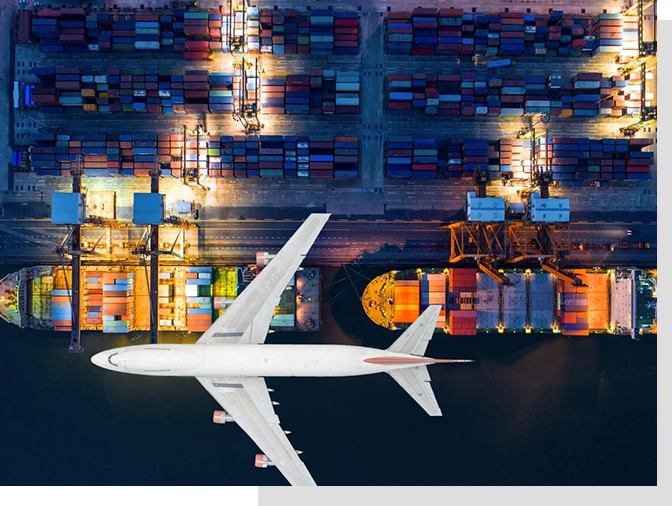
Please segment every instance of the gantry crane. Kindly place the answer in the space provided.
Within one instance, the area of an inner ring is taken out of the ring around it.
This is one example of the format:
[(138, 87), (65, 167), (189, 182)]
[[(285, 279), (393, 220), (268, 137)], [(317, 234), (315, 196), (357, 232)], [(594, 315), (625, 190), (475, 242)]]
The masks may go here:
[[(246, 36), (247, 34), (246, 26), (247, 20), (247, 0), (228, 0), (227, 7), (229, 19), (228, 20), (226, 37), (228, 42), (229, 51), (233, 60), (233, 68), (244, 69), (243, 58), (247, 44)], [(236, 13), (240, 13), (240, 16), (243, 27), (242, 33), (236, 33), (235, 24), (236, 26)]]
[[(242, 124), (246, 134), (252, 134), (257, 132), (264, 126), (260, 121), (259, 115), (260, 73), (259, 58), (255, 58), (253, 63), (243, 57), (242, 59), (241, 78), (239, 84), (238, 92), (236, 96), (236, 105), (232, 116), (234, 120), (238, 121)], [(250, 79), (256, 81), (254, 88), (254, 97), (250, 98), (250, 92), (248, 85)], [(252, 76), (250, 78), (249, 71), (254, 69)]]
[[(81, 157), (77, 156), (71, 172), (73, 179), (72, 194), (78, 196), (67, 205), (78, 215), (64, 220), (54, 220), (52, 214), (52, 223), (67, 224), (68, 230), (66, 235), (55, 250), (60, 259), (71, 309), (71, 338), (68, 352), (77, 353), (82, 353), (80, 324), (81, 316), (81, 272), (82, 256), (94, 253), (103, 236), (108, 235), (107, 253), (111, 253), (111, 246), (110, 229), (126, 226), (112, 219), (95, 216), (86, 217), (85, 189), (82, 185), (83, 171), (81, 165)], [(82, 228), (85, 224), (105, 228), (101, 234), (92, 246), (84, 248), (82, 242)], [(68, 281), (65, 260), (67, 256), (71, 257), (71, 289)], [(57, 199), (60, 194), (55, 193), (53, 198)]]
[[(641, 129), (651, 124), (657, 120), (657, 106), (648, 106), (646, 100), (647, 89), (646, 78), (647, 70), (655, 69), (655, 61), (657, 53), (657, 0), (636, 0), (633, 4), (623, 15), (631, 15), (636, 12), (638, 23), (638, 53), (636, 57), (627, 61), (619, 68), (619, 72), (626, 76), (637, 70), (640, 74), (641, 111), (639, 121), (634, 124), (620, 129), (625, 136), (633, 136)], [(644, 19), (645, 13), (650, 7), (653, 18), (651, 40), (645, 40), (644, 29)], [(654, 66), (651, 67), (652, 61)]]
[[(146, 260), (149, 259), (150, 266), (147, 283), (149, 294), (150, 316), (150, 343), (154, 344), (158, 343), (159, 313), (159, 298), (158, 294), (159, 286), (159, 255), (172, 255), (180, 235), (184, 233), (184, 229), (194, 225), (186, 220), (172, 216), (165, 218), (164, 213), (163, 196), (159, 191), (161, 172), (161, 165), (156, 156), (153, 167), (150, 173), (150, 194), (153, 198), (148, 200), (149, 205), (157, 205), (147, 218), (139, 217), (135, 208), (138, 203), (138, 195), (143, 196), (147, 194), (136, 194), (136, 199), (134, 205), (134, 223), (146, 225), (143, 233), (132, 252), (142, 258), (146, 270)], [(169, 250), (161, 250), (159, 242), (159, 226), (167, 223), (182, 227)]]

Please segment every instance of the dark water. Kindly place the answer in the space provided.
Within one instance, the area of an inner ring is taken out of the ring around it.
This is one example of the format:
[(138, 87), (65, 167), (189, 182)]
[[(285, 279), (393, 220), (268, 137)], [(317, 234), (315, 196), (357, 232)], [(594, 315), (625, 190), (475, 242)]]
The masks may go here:
[[(573, 339), (552, 336), (504, 335), (457, 337), (437, 335), (428, 348), (428, 355), (441, 358), (474, 358), (475, 364), (430, 367), (434, 389), (445, 416), (430, 419), (387, 375), (338, 379), (274, 378), (267, 380), (284, 428), (293, 432), (289, 437), (320, 485), (475, 485), (656, 484), (656, 338), (638, 342), (612, 337)], [(216, 403), (194, 379), (133, 377), (98, 369), (88, 359), (99, 350), (128, 344), (128, 337), (85, 333), (83, 355), (67, 355), (68, 335), (22, 330), (0, 322), (0, 485), (64, 485), (281, 485), (286, 483), (276, 469), (259, 470), (252, 466), (257, 448), (235, 424), (215, 425), (211, 420)], [(324, 271), (325, 303), (321, 333), (274, 333), (268, 342), (365, 344), (384, 348), (398, 335), (375, 326), (364, 316), (356, 294), (379, 270)]]

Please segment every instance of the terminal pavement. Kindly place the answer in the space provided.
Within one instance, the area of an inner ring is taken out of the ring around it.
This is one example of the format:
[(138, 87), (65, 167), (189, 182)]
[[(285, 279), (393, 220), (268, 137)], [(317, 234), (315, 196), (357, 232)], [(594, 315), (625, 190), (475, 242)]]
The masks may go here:
[[(307, 264), (317, 266), (335, 266), (346, 264), (404, 266), (448, 266), (449, 248), (449, 232), (440, 229), (443, 221), (356, 220), (334, 217), (327, 225), (307, 259)], [(595, 266), (614, 267), (619, 266), (656, 267), (656, 222), (636, 224), (621, 223), (578, 223), (571, 226), (569, 243), (589, 245), (595, 248), (588, 251), (569, 251), (564, 261), (567, 266), (591, 268)], [(199, 220), (199, 258), (194, 262), (207, 264), (232, 265), (254, 262), (258, 251), (277, 252), (296, 229), (302, 218), (280, 220)], [(53, 250), (66, 232), (64, 228), (51, 225), (48, 220), (0, 220), (0, 263), (26, 265), (37, 262), (55, 264), (59, 261)], [(603, 251), (598, 248), (604, 244), (618, 245), (621, 241), (649, 243), (651, 248)], [(130, 227), (129, 241), (137, 240), (142, 232), (140, 227)], [(84, 261), (109, 262), (104, 256), (96, 256)], [(162, 257), (162, 263), (175, 261), (170, 257)], [(92, 241), (96, 235), (94, 231), (86, 231)], [(123, 261), (138, 263), (137, 259), (132, 258)]]

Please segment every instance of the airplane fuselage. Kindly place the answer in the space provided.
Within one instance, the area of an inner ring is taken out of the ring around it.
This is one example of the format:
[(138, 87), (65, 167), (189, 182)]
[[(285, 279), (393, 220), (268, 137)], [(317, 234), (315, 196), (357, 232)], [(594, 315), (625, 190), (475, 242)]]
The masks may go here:
[(155, 376), (226, 377), (334, 377), (366, 375), (439, 362), (452, 362), (364, 347), (337, 345), (247, 345), (243, 344), (229, 345), (225, 344), (205, 345), (193, 344), (187, 345), (171, 344), (167, 345), (142, 345), (114, 349), (99, 353), (92, 359), (96, 365), (114, 371), (132, 374)]

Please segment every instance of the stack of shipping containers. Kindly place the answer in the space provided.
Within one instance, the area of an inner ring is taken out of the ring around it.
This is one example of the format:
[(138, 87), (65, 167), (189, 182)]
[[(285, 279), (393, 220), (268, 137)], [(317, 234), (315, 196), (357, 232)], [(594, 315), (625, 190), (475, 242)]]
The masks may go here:
[(284, 141), (283, 136), (260, 136), (259, 172), (261, 177), (280, 178), (284, 178), (284, 167), (285, 163), (284, 156)]
[(476, 54), (493, 55), (528, 56), (540, 55), (549, 56), (574, 56), (589, 55), (599, 46), (595, 36), (589, 33), (593, 22), (584, 18), (565, 18), (563, 11), (553, 11), (544, 18), (518, 12), (503, 12), (499, 15), (489, 15), (465, 13), (460, 9), (437, 9), (417, 8), (412, 12), (389, 12), (387, 16), (387, 49), (390, 54), (432, 55), (437, 54), (470, 56)]
[(133, 273), (129, 272), (105, 272), (103, 275), (103, 333), (124, 333), (132, 330), (134, 300), (133, 302)]
[(394, 323), (413, 323), (418, 317), (420, 313), (420, 282), (417, 278), (417, 275), (410, 274), (407, 279), (400, 279), (398, 276), (394, 283)]
[(207, 11), (176, 9), (155, 13), (124, 14), (101, 12), (87, 14), (83, 9), (40, 9), (32, 19), (23, 15), (21, 27), (21, 41), (29, 43), (30, 37), (24, 34), (29, 29), (39, 39), (41, 51), (53, 53), (67, 52), (72, 53), (94, 51), (109, 52), (160, 51), (166, 53), (184, 53), (184, 57), (191, 60), (205, 60), (213, 53), (229, 51), (228, 33), (239, 39), (246, 38), (249, 53), (302, 54), (357, 54), (359, 43), (358, 25), (360, 16), (355, 12), (337, 12), (315, 9), (310, 12), (260, 10), (250, 7), (247, 12), (235, 11), (233, 27), (229, 27), (229, 17), (225, 6), (218, 9)]
[(99, 325), (103, 324), (103, 309), (104, 305), (103, 282), (103, 277), (104, 273), (101, 271), (86, 271), (85, 276), (84, 305), (86, 313), (86, 325)]
[(430, 305), (442, 305), (443, 307), (437, 320), (436, 327), (443, 329), (446, 325), (446, 313), (445, 309), (446, 297), (446, 273), (422, 273), (421, 278), (421, 287), (422, 293), (421, 310), (423, 311)]
[[(32, 11), (26, 10), (20, 10), (17, 15), (14, 27), (14, 32), (16, 35), (16, 43), (21, 44), (32, 43)], [(46, 24), (43, 33), (48, 31), (51, 29)]]
[(577, 138), (553, 138), (548, 141), (544, 138), (537, 140), (536, 155), (539, 163), (543, 166), (547, 157), (555, 180), (560, 181), (602, 180), (650, 180), (650, 171), (653, 164), (654, 152), (641, 150), (653, 144), (653, 139), (599, 139)]
[(529, 175), (531, 142), (518, 139), (502, 139), (495, 141), (488, 141), (476, 139), (466, 139), (461, 141), (426, 139), (416, 139), (409, 137), (392, 136), (388, 138), (386, 163), (387, 167), (387, 176), (391, 178), (411, 178), (421, 179), (473, 177), (476, 170), (488, 170), (493, 173), (510, 173), (512, 178), (522, 179)]
[(282, 114), (290, 111), (286, 110), (285, 95), (286, 80), (284, 76), (275, 76), (270, 78), (262, 77), (261, 82), (261, 107), (264, 114)]
[(477, 313), (475, 309), (477, 284), (476, 273), (476, 269), (450, 269), (449, 278), (449, 299), (447, 308), (449, 311), (448, 328), (450, 333), (454, 335), (475, 335), (477, 326)]
[[(563, 334), (569, 336), (588, 336), (589, 332), (588, 309), (589, 311), (588, 298), (588, 286), (583, 286), (577, 287), (560, 279), (557, 286), (558, 294), (558, 315), (560, 323), (560, 328)], [(585, 282), (585, 271), (579, 270), (574, 270), (574, 273)]]
[(489, 146), (487, 141), (478, 139), (465, 139), (463, 142), (463, 171), (472, 174), (478, 171), (488, 171), (489, 154), (488, 150)]
[(253, 29), (259, 31), (259, 53), (287, 54), (358, 54), (358, 32), (359, 14), (352, 12), (335, 12), (331, 10), (314, 9), (307, 13), (290, 10), (280, 11), (276, 10), (262, 9), (259, 13), (258, 19), (250, 16), (248, 20), (248, 28), (251, 22), (255, 23)]
[(159, 272), (158, 302), (159, 308), (159, 326), (165, 329), (169, 329), (174, 327), (174, 306), (175, 289), (173, 273), (171, 272)]
[(189, 332), (204, 332), (209, 328), (212, 322), (213, 307), (212, 304), (212, 267), (194, 267), (188, 267), (186, 291), (187, 301), (187, 327)]
[[(56, 331), (71, 331), (72, 311), (70, 300), (71, 300), (71, 290), (64, 287), (59, 287), (60, 283), (57, 283), (57, 279), (55, 279), (54, 289), (52, 290), (51, 299), (51, 317), (55, 332)], [(61, 274), (60, 279), (64, 279)], [(67, 275), (69, 276), (69, 271)]]
[(468, 72), (463, 74), (439, 75), (419, 73), (411, 75), (388, 75), (388, 108), (393, 110), (408, 109), (423, 110), (426, 115), (457, 116), (521, 116), (525, 114), (549, 114), (553, 116), (581, 116), (585, 117), (634, 115), (639, 113), (639, 74), (631, 75), (627, 81), (623, 76), (604, 77), (599, 73), (580, 73), (570, 79), (534, 77), (526, 77), (522, 79), (505, 79)]

